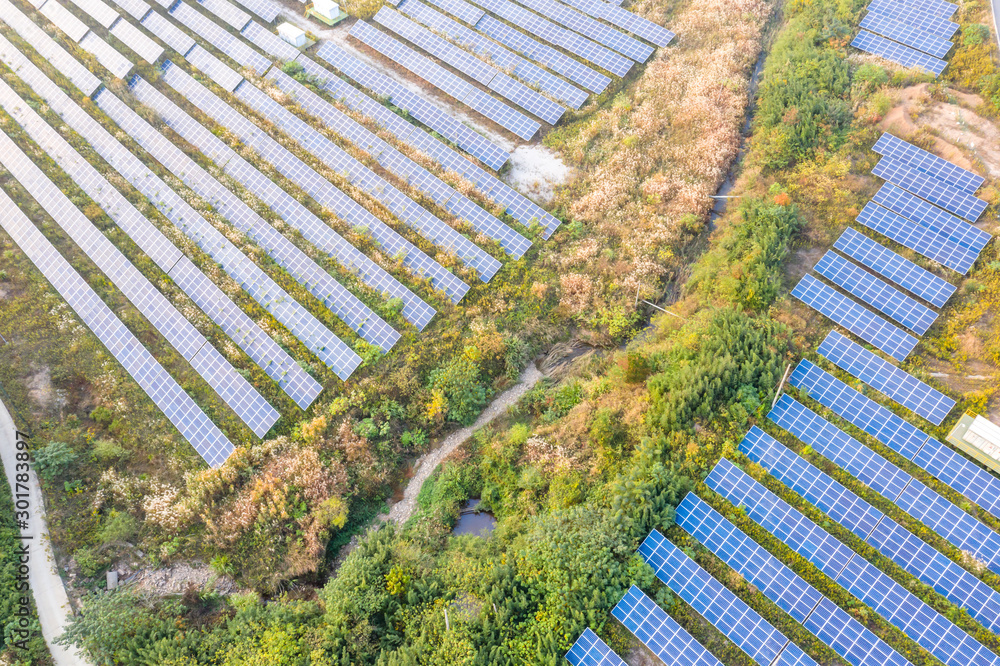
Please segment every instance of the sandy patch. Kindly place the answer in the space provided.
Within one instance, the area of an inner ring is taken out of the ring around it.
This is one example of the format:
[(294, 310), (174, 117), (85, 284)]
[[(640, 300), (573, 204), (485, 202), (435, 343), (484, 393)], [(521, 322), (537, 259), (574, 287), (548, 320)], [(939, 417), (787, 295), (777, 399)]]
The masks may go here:
[(164, 568), (153, 570), (138, 570), (122, 580), (122, 584), (128, 584), (136, 591), (160, 595), (182, 594), (191, 584), (201, 591), (214, 590), (223, 594), (228, 594), (242, 591), (231, 579), (215, 572), (207, 565), (199, 563), (189, 564), (183, 563)]
[(543, 202), (548, 202), (553, 198), (556, 188), (568, 181), (572, 174), (572, 169), (564, 163), (556, 153), (545, 146), (528, 144), (517, 147), (510, 155), (510, 168), (505, 178), (510, 185), (523, 193)]
[(44, 367), (31, 375), (27, 382), (28, 393), (31, 400), (44, 411), (47, 411), (55, 405), (57, 396), (52, 386), (51, 377), (51, 372), (48, 367)]

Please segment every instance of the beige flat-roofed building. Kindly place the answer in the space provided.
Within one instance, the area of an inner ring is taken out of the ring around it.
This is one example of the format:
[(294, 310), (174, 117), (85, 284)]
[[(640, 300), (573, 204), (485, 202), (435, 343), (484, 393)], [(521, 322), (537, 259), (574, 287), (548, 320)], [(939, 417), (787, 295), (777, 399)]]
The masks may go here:
[(987, 466), (995, 472), (1000, 473), (1000, 426), (981, 416), (966, 413), (958, 422), (947, 438), (949, 442), (970, 456)]

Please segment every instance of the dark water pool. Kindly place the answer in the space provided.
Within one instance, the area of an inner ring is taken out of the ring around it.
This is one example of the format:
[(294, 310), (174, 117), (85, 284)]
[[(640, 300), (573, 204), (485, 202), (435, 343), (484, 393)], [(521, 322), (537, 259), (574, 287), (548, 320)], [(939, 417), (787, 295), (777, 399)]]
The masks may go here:
[(492, 514), (484, 510), (477, 512), (477, 508), (480, 503), (480, 499), (473, 499), (468, 501), (463, 505), (461, 513), (452, 530), (452, 535), (456, 535), (470, 534), (484, 536), (495, 529), (496, 524), (496, 520)]

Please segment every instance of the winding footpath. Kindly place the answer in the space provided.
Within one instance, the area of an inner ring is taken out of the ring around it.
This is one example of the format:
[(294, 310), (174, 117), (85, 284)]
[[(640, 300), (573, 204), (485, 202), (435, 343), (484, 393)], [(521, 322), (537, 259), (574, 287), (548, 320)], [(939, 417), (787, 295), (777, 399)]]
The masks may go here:
[[(29, 547), (29, 582), (37, 607), (43, 635), (56, 666), (88, 666), (86, 662), (75, 649), (54, 644), (54, 639), (63, 633), (67, 625), (70, 612), (69, 600), (62, 580), (58, 572), (50, 543), (41, 490), (36, 474), (33, 469), (28, 472), (29, 518), (28, 528), (21, 531), (22, 536), (33, 536), (25, 541)], [(16, 486), (16, 426), (5, 405), (0, 400), (0, 455), (12, 492)]]

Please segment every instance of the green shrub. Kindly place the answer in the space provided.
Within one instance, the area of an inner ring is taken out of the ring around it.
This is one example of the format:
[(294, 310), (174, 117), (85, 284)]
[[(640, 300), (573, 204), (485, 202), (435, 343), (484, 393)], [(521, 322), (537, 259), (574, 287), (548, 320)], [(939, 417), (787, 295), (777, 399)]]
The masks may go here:
[(981, 24), (972, 24), (962, 27), (962, 42), (963, 46), (975, 46), (983, 43), (989, 38), (990, 32), (989, 28), (985, 25)]
[(119, 444), (113, 440), (107, 439), (96, 439), (93, 445), (92, 452), (93, 457), (99, 462), (104, 463), (108, 463), (120, 461), (127, 456), (127, 451)]
[(51, 442), (46, 446), (34, 451), (35, 467), (37, 473), (43, 478), (51, 480), (63, 473), (78, 457), (70, 446), (63, 442)]
[(134, 517), (127, 513), (123, 512), (112, 511), (108, 518), (98, 532), (98, 538), (102, 544), (106, 544), (118, 542), (126, 542), (133, 538), (138, 532), (139, 526)]
[(480, 373), (478, 366), (464, 355), (452, 360), (443, 367), (433, 371), (429, 379), (430, 388), (441, 391), (447, 401), (447, 419), (465, 425), (471, 424), (487, 401), (486, 389), (479, 383)]

